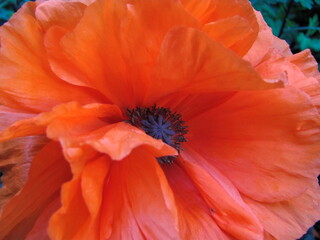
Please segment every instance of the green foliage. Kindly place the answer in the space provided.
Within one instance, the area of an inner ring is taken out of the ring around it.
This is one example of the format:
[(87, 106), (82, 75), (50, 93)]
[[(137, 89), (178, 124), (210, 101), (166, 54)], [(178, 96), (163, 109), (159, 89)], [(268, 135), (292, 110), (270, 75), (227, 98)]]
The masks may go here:
[(266, 0), (251, 0), (252, 5), (261, 12), (269, 26), (271, 27), (274, 34), (287, 41), (294, 52), (298, 52), (307, 48), (311, 50), (316, 59), (320, 62), (320, 26), (319, 22), (320, 4), (320, 0), (272, 0), (274, 1)]
[(30, 0), (0, 0), (0, 25), (6, 22), (12, 15), (12, 14), (20, 8), (22, 4)]

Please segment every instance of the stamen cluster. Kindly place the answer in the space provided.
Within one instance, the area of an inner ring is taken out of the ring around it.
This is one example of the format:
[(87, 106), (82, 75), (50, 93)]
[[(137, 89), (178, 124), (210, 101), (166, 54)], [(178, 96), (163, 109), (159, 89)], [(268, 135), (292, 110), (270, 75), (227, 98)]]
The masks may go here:
[[(175, 113), (177, 112), (172, 113), (169, 108), (159, 107), (155, 105), (149, 108), (141, 107), (137, 107), (131, 110), (129, 108), (127, 111), (127, 115), (129, 119), (129, 123), (141, 129), (151, 136), (157, 139), (161, 139), (162, 141), (175, 148), (179, 152), (182, 150), (181, 143), (186, 142), (187, 140), (184, 135), (188, 132), (187, 130), (187, 126), (183, 126), (185, 122), (181, 119), (181, 114)], [(175, 157), (176, 156), (165, 156), (158, 158), (158, 161), (163, 164), (166, 163), (172, 163)]]

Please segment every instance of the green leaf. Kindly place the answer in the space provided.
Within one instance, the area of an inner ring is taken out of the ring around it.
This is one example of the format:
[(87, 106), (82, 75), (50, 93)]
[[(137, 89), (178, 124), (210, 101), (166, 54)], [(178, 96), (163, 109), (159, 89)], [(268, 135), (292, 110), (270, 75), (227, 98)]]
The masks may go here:
[(297, 38), (297, 42), (299, 45), (300, 50), (303, 50), (309, 48), (315, 51), (320, 51), (320, 38), (310, 38), (304, 34), (303, 33), (299, 33)]
[(312, 9), (313, 1), (311, 0), (295, 0), (295, 2), (299, 2), (302, 6), (308, 9)]

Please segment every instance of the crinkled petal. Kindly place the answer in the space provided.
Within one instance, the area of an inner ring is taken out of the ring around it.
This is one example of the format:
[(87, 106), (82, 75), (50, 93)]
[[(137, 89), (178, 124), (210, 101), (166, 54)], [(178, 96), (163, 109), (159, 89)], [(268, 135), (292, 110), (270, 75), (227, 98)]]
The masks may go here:
[(51, 238), (56, 240), (71, 239), (77, 239), (81, 240), (90, 239), (99, 239), (100, 211), (103, 198), (105, 197), (103, 193), (104, 183), (109, 172), (110, 164), (111, 160), (106, 156), (101, 156), (88, 162), (84, 167), (83, 171), (80, 175), (76, 176), (69, 182), (63, 185), (61, 192), (62, 207), (52, 216), (49, 226), (49, 233)]
[[(213, 23), (218, 22), (222, 20), (229, 21), (235, 17), (239, 17), (245, 19), (249, 25), (246, 28), (245, 34), (242, 38), (238, 38), (239, 35), (235, 34), (235, 42), (231, 49), (238, 54), (242, 56), (248, 51), (256, 39), (258, 33), (259, 27), (255, 16), (254, 11), (249, 1), (243, 0), (223, 0), (225, 1), (217, 0), (181, 0), (182, 3), (186, 10), (203, 24)], [(219, 41), (220, 43), (225, 44), (234, 34), (234, 32), (229, 32), (229, 36), (226, 36), (226, 38), (220, 38)], [(243, 26), (241, 22), (234, 22), (234, 25), (240, 28)]]
[(259, 32), (252, 46), (249, 51), (248, 51), (244, 57), (244, 59), (250, 62), (253, 66), (257, 66), (263, 59), (264, 57), (270, 49), (270, 48), (273, 44), (274, 36), (273, 36), (271, 28), (267, 25), (262, 16), (260, 12), (256, 11), (255, 10), (255, 14), (259, 25)]
[(26, 137), (14, 139), (6, 142), (0, 143), (0, 171), (2, 174), (0, 181), (1, 182), (0, 193), (0, 210), (3, 205), (11, 199), (15, 194), (19, 192), (26, 182), (28, 178), (28, 174), (31, 163), (34, 157), (42, 147), (46, 144), (48, 140), (43, 136), (33, 136), (29, 137)]
[(51, 142), (40, 151), (33, 160), (30, 170), (28, 180), (22, 191), (8, 202), (5, 206), (1, 214), (0, 223), (0, 239), (24, 239), (28, 232), (32, 229), (33, 225), (41, 213), (59, 194), (61, 185), (70, 178), (70, 171), (66, 161), (65, 161), (60, 147), (57, 143)]
[(319, 187), (316, 179), (314, 179), (314, 184), (309, 186), (309, 188), (302, 194), (299, 197), (282, 201), (277, 203), (264, 203), (255, 201), (249, 198), (245, 198), (245, 200), (262, 222), (262, 224), (266, 231), (274, 237), (274, 239), (283, 239), (294, 240), (302, 236), (306, 231), (311, 226), (320, 218), (320, 200)]
[(205, 161), (202, 156), (196, 153), (193, 149), (189, 148), (181, 154), (183, 158), (182, 165), (185, 170), (194, 183), (212, 211), (212, 215), (218, 226), (231, 236), (239, 240), (263, 240), (263, 229), (257, 217), (253, 213), (249, 207), (245, 204), (235, 186), (224, 176), (212, 166), (202, 167), (197, 163), (203, 164)]
[(66, 29), (71, 30), (76, 26), (83, 15), (85, 8), (86, 10), (86, 5), (79, 2), (75, 2), (59, 0), (51, 0), (43, 3), (39, 5), (36, 9), (34, 14), (36, 18), (39, 22), (44, 30), (47, 31), (51, 27), (56, 26), (60, 26)]
[(173, 148), (169, 146), (162, 141), (151, 137), (141, 130), (126, 123), (118, 123), (102, 129), (98, 129), (99, 134), (93, 133), (92, 135), (86, 136), (83, 142), (91, 146), (98, 151), (102, 153), (108, 154), (113, 160), (120, 160), (129, 155), (132, 150), (142, 145), (147, 145), (155, 149), (157, 157), (171, 155), (177, 155), (177, 151)]
[(50, 112), (45, 112), (40, 114), (35, 117), (18, 121), (0, 133), (0, 141), (5, 141), (14, 138), (25, 136), (41, 134), (47, 133), (47, 136), (52, 139), (57, 140), (61, 137), (77, 136), (89, 132), (106, 125), (121, 120), (123, 117), (121, 111), (117, 106), (106, 104), (91, 104), (82, 106), (77, 102), (69, 102), (69, 103), (58, 105)]
[(258, 90), (279, 87), (283, 87), (283, 82), (277, 81), (268, 82), (263, 80), (250, 65), (249, 63), (243, 60), (227, 49), (220, 44), (211, 39), (205, 34), (197, 30), (183, 27), (172, 29), (168, 34), (162, 45), (154, 75), (155, 80), (148, 91), (150, 101), (157, 96), (165, 96), (171, 93), (180, 91), (186, 93), (211, 92), (245, 90)]
[(77, 100), (83, 104), (99, 101), (102, 98), (92, 89), (75, 86), (65, 82), (58, 78), (52, 71), (48, 63), (43, 44), (43, 30), (40, 24), (35, 18), (34, 14), (37, 3), (27, 3), (5, 24), (0, 29), (0, 39), (1, 43), (0, 54), (0, 85), (1, 91), (0, 103), (19, 109), (37, 112), (42, 111), (47, 111), (57, 104), (73, 100)]
[(299, 53), (289, 56), (287, 59), (298, 67), (303, 72), (306, 77), (313, 77), (320, 81), (320, 74), (318, 68), (318, 64), (314, 57), (312, 55), (310, 50), (308, 49), (305, 50)]
[(304, 192), (319, 172), (319, 148), (318, 143), (320, 139), (319, 116), (317, 111), (311, 103), (309, 97), (304, 93), (292, 87), (282, 89), (261, 91), (257, 92), (239, 92), (227, 101), (188, 122), (190, 133), (187, 137), (189, 141), (188, 144), (212, 164), (225, 174), (239, 190), (243, 194), (259, 201), (275, 202), (298, 196)]
[(172, 164), (174, 165), (163, 166), (166, 176), (174, 194), (176, 204), (178, 211), (179, 230), (181, 239), (188, 240), (192, 240), (196, 239), (207, 240), (217, 239), (222, 240), (230, 240), (231, 238), (225, 234), (221, 228), (219, 227), (214, 219), (213, 214), (209, 206), (205, 201), (194, 183), (182, 168), (177, 164)]
[[(173, 27), (183, 25), (196, 27), (197, 23), (182, 7), (178, 2), (169, 0), (141, 1), (110, 1), (98, 0), (87, 8), (82, 18), (76, 28), (67, 34), (60, 28), (52, 29), (46, 37), (46, 43), (50, 63), (56, 74), (63, 79), (74, 84), (93, 87), (102, 93), (113, 102), (121, 106), (133, 106), (143, 104), (146, 90), (153, 80), (150, 76), (151, 71), (156, 59), (162, 41), (167, 31)], [(159, 11), (159, 9), (166, 9), (166, 11)]]
[(234, 16), (232, 17), (220, 20), (205, 24), (202, 29), (208, 34), (211, 38), (220, 43), (225, 47), (231, 50), (235, 53), (241, 56), (243, 55), (243, 46), (239, 49), (238, 43), (244, 39), (249, 35), (253, 33), (250, 24), (246, 19), (239, 16)]
[(183, 239), (179, 237), (178, 226), (177, 211), (174, 199), (173, 193), (160, 166), (152, 154), (143, 147), (137, 149), (123, 161), (113, 163), (109, 179), (105, 186), (104, 197), (101, 220), (101, 239)]
[(88, 161), (83, 170), (82, 174), (74, 176), (73, 180), (65, 184), (62, 189), (62, 206), (53, 216), (50, 222), (49, 232), (52, 239), (84, 239), (180, 239), (177, 224), (177, 214), (173, 195), (163, 172), (155, 158), (148, 148), (141, 147), (136, 149), (122, 161), (114, 162), (106, 154)]

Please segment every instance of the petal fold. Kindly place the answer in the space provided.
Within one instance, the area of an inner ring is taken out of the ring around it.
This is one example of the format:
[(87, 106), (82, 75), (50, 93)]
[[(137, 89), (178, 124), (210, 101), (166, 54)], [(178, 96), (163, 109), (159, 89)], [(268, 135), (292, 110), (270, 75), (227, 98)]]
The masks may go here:
[(188, 122), (190, 132), (188, 144), (205, 158), (207, 159), (209, 164), (214, 166), (225, 174), (239, 190), (243, 194), (258, 201), (269, 202), (276, 202), (296, 197), (302, 194), (319, 173), (319, 160), (320, 121), (318, 112), (312, 104), (308, 95), (297, 89), (289, 86), (284, 89), (267, 90), (258, 92), (239, 92), (227, 101), (215, 108), (195, 118)]
[(61, 185), (70, 178), (70, 170), (63, 156), (59, 144), (51, 142), (40, 151), (33, 160), (30, 170), (28, 180), (22, 191), (8, 202), (1, 213), (0, 222), (0, 239), (24, 239), (27, 234), (32, 228), (38, 217), (42, 212), (59, 194)]
[[(148, 92), (150, 101), (153, 96), (163, 96), (169, 93), (180, 91), (185, 93), (226, 91), (247, 90), (258, 90), (271, 88), (282, 87), (284, 83), (279, 81), (267, 82), (262, 79), (250, 65), (249, 63), (243, 60), (217, 42), (211, 39), (205, 34), (197, 30), (189, 28), (179, 27), (169, 32), (162, 45), (155, 71), (155, 79)], [(173, 50), (175, 54), (172, 54)]]

